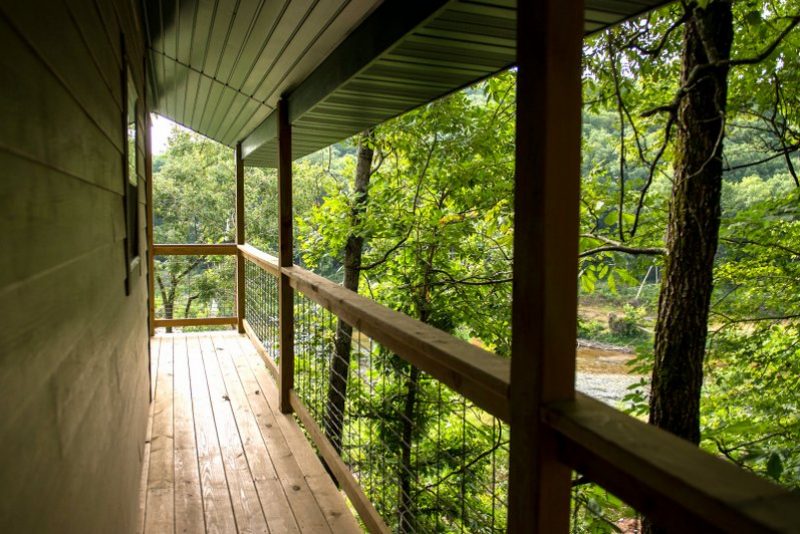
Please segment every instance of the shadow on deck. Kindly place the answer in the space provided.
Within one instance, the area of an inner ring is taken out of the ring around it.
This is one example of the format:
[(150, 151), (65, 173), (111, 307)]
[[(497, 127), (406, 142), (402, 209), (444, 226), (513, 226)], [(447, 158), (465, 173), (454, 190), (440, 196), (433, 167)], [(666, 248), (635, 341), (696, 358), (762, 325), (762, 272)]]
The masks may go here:
[(146, 447), (140, 499), (141, 517), (139, 532), (157, 534), (172, 532), (337, 532), (362, 532), (340, 493), (326, 472), (293, 417), (279, 413), (277, 389), (270, 374), (246, 336), (229, 331), (158, 335), (152, 339), (152, 385), (154, 393), (148, 443)]

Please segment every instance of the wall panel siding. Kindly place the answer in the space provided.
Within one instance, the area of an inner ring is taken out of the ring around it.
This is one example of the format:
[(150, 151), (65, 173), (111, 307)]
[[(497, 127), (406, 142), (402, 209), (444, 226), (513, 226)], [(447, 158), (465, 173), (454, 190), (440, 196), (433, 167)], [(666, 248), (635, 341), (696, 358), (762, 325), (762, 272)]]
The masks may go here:
[[(120, 28), (125, 30), (139, 96), (144, 96), (143, 61), (144, 43), (135, 1), (109, 0), (51, 2), (35, 1), (0, 3), (0, 180), (0, 350), (0, 532), (128, 533), (136, 529), (139, 484), (149, 401), (148, 371), (146, 225), (144, 169), (140, 171), (140, 267), (131, 273), (131, 295), (125, 294), (123, 183), (123, 145)], [(137, 156), (143, 162), (145, 146), (140, 143)]]

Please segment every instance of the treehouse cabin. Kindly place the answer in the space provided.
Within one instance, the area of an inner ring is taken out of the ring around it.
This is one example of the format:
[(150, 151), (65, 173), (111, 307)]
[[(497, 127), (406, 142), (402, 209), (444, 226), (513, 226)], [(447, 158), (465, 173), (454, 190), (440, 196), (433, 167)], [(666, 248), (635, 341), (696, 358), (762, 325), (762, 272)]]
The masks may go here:
[[(0, 272), (0, 532), (58, 533), (274, 532), (568, 532), (572, 471), (614, 493), (642, 513), (677, 532), (800, 532), (800, 498), (574, 390), (581, 100), (581, 44), (584, 36), (657, 7), (659, 0), (516, 1), (512, 0), (195, 0), (116, 0), (8, 1), (1, 2), (0, 159), (3, 257)], [(292, 161), (514, 65), (518, 82), (512, 360), (505, 359), (367, 299), (292, 264)], [(236, 150), (236, 241), (223, 244), (153, 243), (150, 113), (155, 112)], [(155, 317), (154, 266), (170, 257), (230, 260), (235, 305), (212, 318), (186, 319)], [(244, 230), (244, 179), (246, 166), (277, 167), (280, 245), (277, 258), (249, 246)], [(396, 400), (412, 398), (422, 380), (430, 386), (418, 405), (435, 407), (438, 419), (426, 424), (434, 442), (455, 441), (464, 445), (421, 451), (415, 441), (420, 431)], [(331, 336), (345, 330), (355, 346), (344, 367), (334, 359)], [(161, 327), (216, 326), (217, 330), (165, 334)], [(445, 476), (431, 481), (425, 466), (446, 465)], [(466, 447), (479, 437), (492, 446), (484, 451)]]

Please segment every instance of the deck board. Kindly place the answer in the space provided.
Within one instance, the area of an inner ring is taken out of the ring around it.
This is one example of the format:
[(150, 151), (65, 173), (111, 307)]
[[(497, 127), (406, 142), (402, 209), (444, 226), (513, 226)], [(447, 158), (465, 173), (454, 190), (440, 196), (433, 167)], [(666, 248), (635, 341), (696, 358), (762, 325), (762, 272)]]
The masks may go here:
[(159, 346), (159, 355), (155, 391), (148, 468), (145, 521), (145, 532), (156, 532), (165, 533), (174, 531), (174, 486), (173, 482), (174, 468), (173, 411), (173, 372), (172, 359), (173, 339), (163, 339)]
[(191, 384), (189, 372), (188, 348), (186, 337), (175, 337), (173, 351), (174, 438), (175, 454), (174, 466), (175, 522), (175, 531), (179, 533), (188, 532), (203, 532), (205, 528), (204, 512), (200, 482), (197, 445), (195, 435), (194, 412), (192, 404)]
[(342, 495), (327, 474), (293, 418), (279, 413), (276, 387), (257, 353), (245, 336), (229, 331), (158, 335), (152, 340), (154, 398), (151, 418), (152, 434), (146, 452), (141, 504), (141, 532), (146, 534), (218, 532), (222, 533), (361, 532)]

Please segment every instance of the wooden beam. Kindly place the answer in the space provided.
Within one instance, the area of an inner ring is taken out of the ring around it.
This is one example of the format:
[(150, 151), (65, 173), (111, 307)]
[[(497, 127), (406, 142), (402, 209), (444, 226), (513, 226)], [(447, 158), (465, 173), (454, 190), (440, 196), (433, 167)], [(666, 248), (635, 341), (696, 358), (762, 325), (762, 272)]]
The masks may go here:
[[(295, 89), (284, 99), (288, 108), (288, 122), (293, 123), (335, 90), (369, 66), (382, 54), (389, 50), (414, 29), (432, 17), (447, 4), (447, 0), (417, 0), (404, 2), (384, 2), (371, 14)], [(242, 141), (244, 159), (279, 135), (280, 123), (279, 110), (276, 109)]]
[(258, 249), (250, 245), (239, 245), (238, 249), (245, 258), (255, 263), (270, 274), (276, 277), (280, 276), (280, 269), (277, 258)]
[(558, 460), (556, 433), (542, 422), (541, 411), (544, 404), (556, 401), (570, 401), (574, 398), (580, 165), (581, 115), (581, 53), (583, 29), (582, 1), (542, 0), (538, 2), (517, 2), (517, 93), (514, 264), (512, 304), (511, 412), (508, 532), (567, 533), (569, 528), (571, 469)]
[(154, 321), (155, 327), (177, 327), (202, 326), (236, 325), (238, 321), (237, 317), (205, 317), (203, 318), (189, 318), (167, 319), (155, 319)]
[(237, 254), (237, 244), (233, 243), (226, 243), (222, 244), (153, 244), (153, 256), (166, 255), (191, 255), (195, 256), (212, 255), (233, 255)]
[(505, 421), (509, 421), (509, 408), (508, 397), (510, 374), (510, 364), (507, 360), (342, 287), (322, 277), (295, 266), (282, 268), (284, 276), (288, 276), (293, 287), (383, 346), (464, 396), (489, 413)]
[(151, 123), (149, 112), (145, 111), (145, 182), (146, 206), (146, 233), (147, 255), (148, 286), (149, 328), (150, 337), (155, 334), (155, 297), (154, 264), (153, 221), (153, 192), (152, 159), (150, 131)]
[(699, 449), (694, 445), (656, 427), (649, 425), (582, 394), (577, 394), (575, 399), (548, 404), (544, 409), (544, 422), (558, 434), (558, 455), (561, 460), (624, 500), (642, 513), (675, 532), (800, 532), (800, 496)]
[(331, 471), (358, 513), (369, 533), (376, 534), (387, 534), (392, 532), (364, 493), (360, 485), (316, 422), (293, 390), (289, 396), (295, 413), (302, 423), (326, 464)]
[(246, 159), (256, 150), (277, 137), (277, 110), (272, 110), (274, 111), (252, 131), (240, 144), (242, 148), (243, 159)]
[[(235, 153), (236, 197), (236, 246), (245, 244), (244, 188), (244, 167), (241, 142), (236, 146)], [(245, 279), (244, 258), (237, 248), (236, 287), (236, 298), (238, 324), (237, 326), (239, 333), (244, 333), (244, 327), (242, 322), (245, 315)]]
[[(282, 98), (278, 103), (278, 174), (279, 218), (279, 266), (288, 267), (293, 265), (292, 169), (291, 146), (291, 130), (286, 99)], [(279, 400), (281, 413), (291, 413), (290, 393), (294, 383), (294, 296), (289, 277), (285, 274), (281, 274), (279, 282), (279, 315), (280, 377)]]

